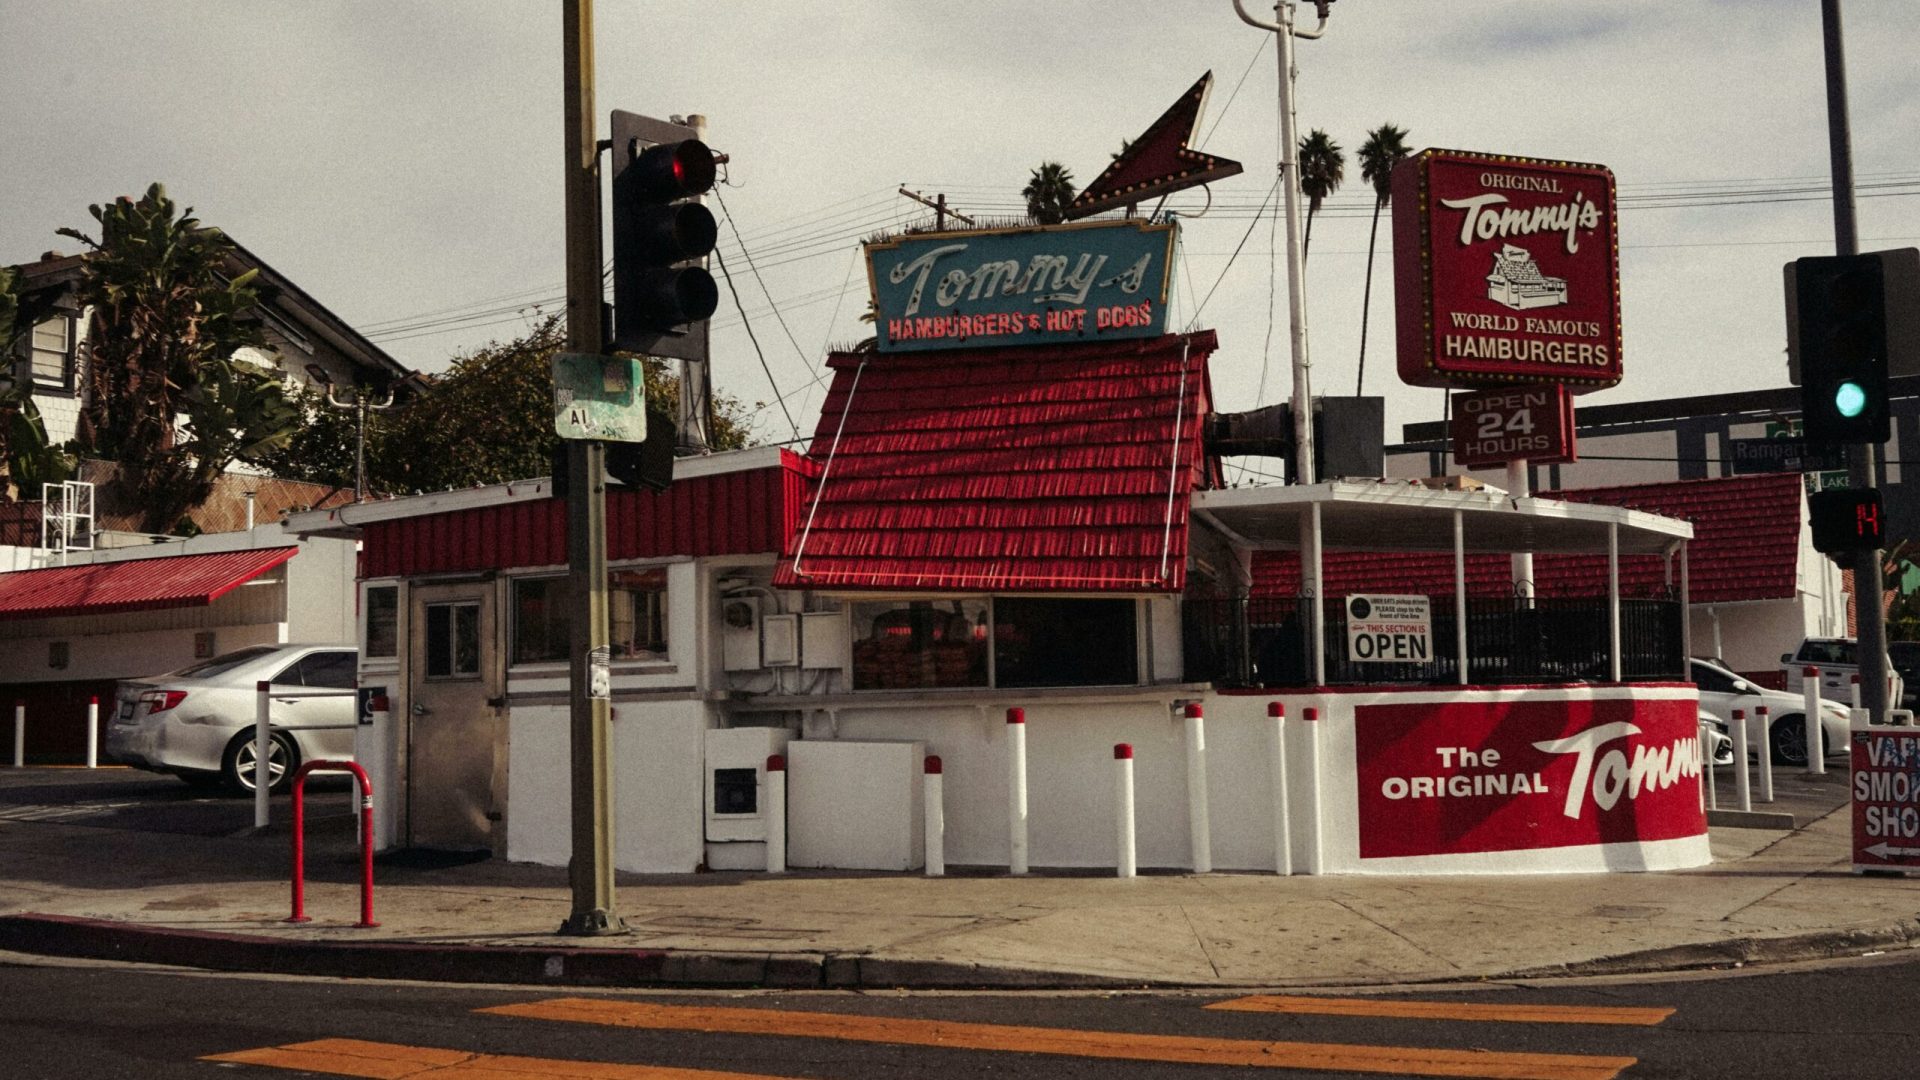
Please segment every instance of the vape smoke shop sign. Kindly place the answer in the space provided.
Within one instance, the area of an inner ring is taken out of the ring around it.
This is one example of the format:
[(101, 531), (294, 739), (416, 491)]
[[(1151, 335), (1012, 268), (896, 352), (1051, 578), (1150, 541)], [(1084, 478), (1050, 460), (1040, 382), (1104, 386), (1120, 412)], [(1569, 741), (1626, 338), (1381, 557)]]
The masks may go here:
[(1350, 595), (1345, 598), (1348, 636), (1348, 659), (1354, 662), (1405, 663), (1425, 663), (1433, 657), (1430, 600), (1424, 595), (1376, 595)]
[(1551, 382), (1577, 393), (1613, 386), (1622, 378), (1615, 191), (1613, 175), (1604, 166), (1430, 149), (1403, 161), (1393, 172), (1393, 192), (1398, 368), (1403, 381), (1413, 385), (1470, 387)]
[(867, 245), (869, 277), (875, 307), (878, 351), (891, 352), (969, 347), (1056, 344), (1160, 336), (1164, 331), (1176, 225), (1126, 220), (1007, 230), (914, 234)]

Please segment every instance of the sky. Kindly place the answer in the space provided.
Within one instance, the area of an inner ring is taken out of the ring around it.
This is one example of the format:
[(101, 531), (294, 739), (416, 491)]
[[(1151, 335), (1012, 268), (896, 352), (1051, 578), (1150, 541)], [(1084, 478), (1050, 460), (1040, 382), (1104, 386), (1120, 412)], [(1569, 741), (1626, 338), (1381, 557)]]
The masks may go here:
[[(597, 112), (603, 138), (609, 110), (708, 116), (710, 144), (731, 156), (720, 198), (721, 307), (713, 326), (714, 385), (752, 410), (756, 439), (776, 443), (812, 431), (824, 395), (824, 353), (869, 335), (860, 240), (928, 216), (897, 189), (945, 195), (963, 213), (1012, 214), (1032, 167), (1059, 160), (1083, 186), (1205, 71), (1214, 71), (1203, 149), (1244, 163), (1244, 174), (1170, 199), (1183, 224), (1171, 322), (1218, 330), (1210, 372), (1218, 407), (1229, 412), (1283, 399), (1290, 387), (1284, 241), (1270, 201), (1279, 144), (1274, 36), (1239, 22), (1230, 0), (814, 0), (601, 0), (595, 6)], [(561, 20), (555, 0), (0, 1), (0, 264), (79, 248), (55, 229), (92, 226), (86, 207), (160, 182), (405, 364), (437, 372), (464, 350), (519, 335), (563, 294)], [(1781, 264), (1834, 250), (1819, 3), (1806, 0), (1346, 0), (1334, 4), (1325, 37), (1297, 42), (1296, 110), (1300, 132), (1321, 127), (1349, 153), (1346, 182), (1315, 219), (1306, 279), (1314, 392), (1354, 393), (1373, 198), (1353, 152), (1383, 122), (1410, 129), (1409, 144), (1600, 163), (1617, 175), (1620, 208), (1624, 382), (1579, 400), (1594, 405), (1785, 385)], [(1862, 249), (1920, 245), (1920, 65), (1920, 5), (1910, 0), (1848, 0), (1843, 6)], [(1386, 397), (1389, 443), (1406, 424), (1440, 417), (1443, 391), (1402, 385), (1393, 371), (1392, 229), (1381, 216), (1363, 390)]]

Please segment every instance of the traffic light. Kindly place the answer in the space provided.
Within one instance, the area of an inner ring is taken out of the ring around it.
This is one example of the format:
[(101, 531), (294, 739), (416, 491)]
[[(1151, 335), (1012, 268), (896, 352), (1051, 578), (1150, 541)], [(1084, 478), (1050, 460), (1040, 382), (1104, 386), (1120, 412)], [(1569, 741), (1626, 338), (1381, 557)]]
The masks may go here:
[(1834, 445), (1885, 442), (1889, 437), (1887, 313), (1882, 262), (1874, 255), (1807, 257), (1795, 261), (1797, 315), (1796, 346), (1800, 362), (1804, 434), (1810, 444)]
[(663, 491), (671, 485), (677, 438), (676, 427), (671, 418), (658, 411), (648, 409), (647, 436), (643, 442), (611, 442), (607, 444), (605, 469), (609, 478), (628, 487), (645, 487), (655, 491)]
[(1809, 505), (1813, 543), (1816, 551), (1827, 554), (1877, 550), (1883, 545), (1884, 516), (1880, 492), (1874, 488), (1860, 489), (1828, 489), (1809, 495)]
[(713, 249), (718, 232), (714, 216), (695, 199), (712, 188), (715, 178), (714, 154), (688, 127), (617, 111), (613, 113), (612, 179), (614, 322), (613, 348), (624, 351), (697, 360), (706, 358), (704, 324), (718, 305), (717, 285), (700, 263)]

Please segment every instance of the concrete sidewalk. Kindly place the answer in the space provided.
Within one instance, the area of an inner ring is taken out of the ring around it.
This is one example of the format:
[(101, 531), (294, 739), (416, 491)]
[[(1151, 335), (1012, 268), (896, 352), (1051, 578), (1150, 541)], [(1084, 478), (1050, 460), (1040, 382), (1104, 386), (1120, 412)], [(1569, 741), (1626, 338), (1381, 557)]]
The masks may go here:
[(436, 869), (378, 867), (375, 929), (360, 929), (351, 819), (336, 812), (311, 822), (307, 925), (288, 925), (288, 841), (283, 825), (265, 835), (170, 835), (28, 814), (0, 815), (0, 950), (315, 974), (585, 985), (958, 987), (1117, 986), (1209, 987), (1351, 985), (1650, 970), (1802, 959), (1905, 947), (1920, 940), (1920, 880), (1851, 875), (1843, 772), (1821, 780), (1796, 780), (1801, 831), (1714, 828), (1714, 865), (1679, 873), (1498, 877), (1279, 877), (1255, 874), (1154, 874), (1130, 880), (1074, 871), (1013, 878), (991, 867), (934, 880), (915, 875), (799, 872), (785, 875), (726, 873), (664, 877), (621, 875), (618, 902), (631, 934), (586, 940), (553, 934), (570, 909), (564, 870), (491, 861)]

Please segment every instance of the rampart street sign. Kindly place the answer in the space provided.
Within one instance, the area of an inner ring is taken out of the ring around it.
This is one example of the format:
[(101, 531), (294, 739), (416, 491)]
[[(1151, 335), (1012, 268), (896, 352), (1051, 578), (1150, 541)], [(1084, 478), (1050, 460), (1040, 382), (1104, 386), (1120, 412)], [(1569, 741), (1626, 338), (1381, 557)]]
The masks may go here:
[(1844, 470), (1847, 466), (1843, 454), (1831, 448), (1813, 448), (1800, 438), (1734, 438), (1728, 440), (1729, 461), (1734, 475), (1783, 472), (1821, 472), (1831, 470)]
[(921, 233), (867, 245), (870, 284), (877, 314), (877, 348), (884, 352), (992, 346), (1071, 343), (1160, 336), (1164, 331), (1176, 226), (1123, 220), (992, 231)]

